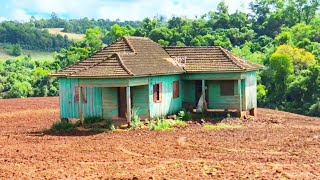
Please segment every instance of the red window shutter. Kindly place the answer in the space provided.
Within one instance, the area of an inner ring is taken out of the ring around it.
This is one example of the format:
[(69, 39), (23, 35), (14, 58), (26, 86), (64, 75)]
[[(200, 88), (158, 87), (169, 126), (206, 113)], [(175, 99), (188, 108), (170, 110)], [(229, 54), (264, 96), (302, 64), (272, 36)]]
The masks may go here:
[(153, 102), (157, 102), (158, 96), (157, 98), (158, 92), (157, 84), (154, 84), (153, 87)]
[(179, 85), (179, 81), (174, 81), (173, 84), (173, 98), (175, 98), (179, 97), (179, 88), (180, 90)]
[(82, 97), (83, 103), (86, 103), (87, 102), (86, 93), (86, 87), (82, 87)]
[(79, 88), (80, 87), (76, 86), (74, 88), (74, 102), (79, 102)]
[(160, 103), (162, 100), (162, 83), (159, 83), (159, 98), (158, 99)]
[(180, 95), (180, 86), (179, 81), (176, 81), (176, 97), (179, 97)]

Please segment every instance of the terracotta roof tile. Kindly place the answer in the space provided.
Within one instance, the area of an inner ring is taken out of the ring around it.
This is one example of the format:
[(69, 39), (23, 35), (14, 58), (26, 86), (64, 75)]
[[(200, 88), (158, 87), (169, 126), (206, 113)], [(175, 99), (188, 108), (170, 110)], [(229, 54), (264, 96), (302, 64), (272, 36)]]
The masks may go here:
[[(162, 47), (148, 38), (140, 37), (124, 37), (119, 40), (104, 48), (99, 52), (87, 59), (74, 64), (52, 75), (55, 76), (88, 77), (103, 77), (126, 76), (136, 76), (147, 75), (166, 74), (190, 72), (209, 72), (232, 71), (244, 71), (261, 69), (263, 66), (252, 63), (238, 58), (228, 51), (220, 47)], [(177, 59), (186, 58), (184, 63), (177, 63)]]

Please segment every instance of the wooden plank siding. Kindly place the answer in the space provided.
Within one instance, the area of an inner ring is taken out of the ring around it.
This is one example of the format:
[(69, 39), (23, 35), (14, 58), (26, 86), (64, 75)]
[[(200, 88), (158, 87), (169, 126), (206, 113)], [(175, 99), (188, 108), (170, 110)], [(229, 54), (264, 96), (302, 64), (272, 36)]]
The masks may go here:
[[(74, 92), (75, 87), (79, 86), (79, 82), (78, 79), (68, 78), (60, 78), (59, 81), (59, 85), (60, 107), (60, 117), (63, 118), (79, 118), (79, 102), (75, 102), (75, 90)], [(95, 116), (101, 117), (102, 115), (102, 105), (101, 92), (101, 88), (93, 88), (87, 87), (85, 91), (86, 102), (84, 103), (83, 101), (83, 109), (84, 117)]]
[(102, 88), (102, 107), (103, 119), (109, 119), (116, 118), (119, 116), (118, 99), (118, 88), (114, 87), (104, 87), (106, 88)]
[[(180, 96), (176, 98), (173, 98), (173, 82), (178, 80), (181, 81), (181, 79), (180, 75), (168, 75), (166, 76), (158, 76), (150, 77), (149, 80), (149, 101), (150, 113), (150, 117), (153, 118), (161, 116), (168, 115), (176, 113), (180, 110), (182, 109), (182, 94), (180, 90)], [(158, 83), (162, 83), (162, 100), (159, 102), (153, 102), (153, 85)], [(179, 89), (181, 90), (181, 84), (183, 83), (179, 83), (180, 87)]]
[(251, 71), (246, 73), (246, 81), (245, 85), (246, 99), (246, 109), (249, 110), (253, 108), (257, 107), (257, 82), (256, 71)]
[(223, 72), (219, 73), (195, 73), (183, 74), (182, 77), (183, 80), (234, 80), (243, 79), (246, 77), (244, 73), (238, 72)]
[(149, 106), (148, 85), (143, 85), (145, 86), (139, 86), (131, 87), (132, 109), (133, 108), (137, 108), (139, 109), (138, 114), (140, 118), (145, 119), (145, 118), (149, 118)]
[(211, 109), (235, 109), (240, 110), (240, 95), (238, 89), (238, 81), (234, 81), (234, 96), (222, 96), (221, 94), (220, 81), (207, 81), (208, 89), (208, 108)]

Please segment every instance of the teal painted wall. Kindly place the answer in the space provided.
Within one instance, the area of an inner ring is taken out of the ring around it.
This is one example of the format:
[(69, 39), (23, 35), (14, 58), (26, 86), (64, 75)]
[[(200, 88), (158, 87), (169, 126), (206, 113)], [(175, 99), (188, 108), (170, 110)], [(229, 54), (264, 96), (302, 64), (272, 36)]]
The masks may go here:
[(102, 107), (103, 119), (106, 119), (117, 118), (119, 114), (118, 103), (118, 88), (114, 87), (104, 87), (106, 88), (102, 88)]
[(187, 80), (228, 80), (232, 79), (234, 80), (241, 79), (245, 78), (245, 74), (240, 72), (225, 72), (223, 73), (196, 73), (184, 74), (182, 75), (182, 79)]
[(246, 90), (246, 106), (247, 110), (257, 107), (257, 82), (256, 71), (250, 71), (252, 72), (247, 72), (246, 75), (245, 83), (246, 85), (245, 92)]
[(137, 108), (139, 109), (138, 114), (142, 119), (150, 117), (149, 116), (149, 102), (148, 89), (148, 85), (145, 85), (141, 86), (137, 86), (131, 87), (132, 106), (132, 108)]
[(182, 83), (182, 96), (183, 100), (182, 98), (183, 103), (191, 103), (193, 105), (197, 104), (196, 103), (196, 99), (195, 94), (196, 96), (195, 81), (193, 80), (183, 80)]
[[(60, 78), (59, 81), (59, 85), (60, 107), (60, 117), (63, 118), (79, 118), (79, 103), (74, 101), (75, 92), (74, 89), (78, 84), (78, 79), (64, 78)], [(101, 88), (88, 88), (90, 87), (86, 88), (86, 96), (87, 102), (83, 104), (83, 111), (84, 117), (93, 116), (97, 116), (101, 117), (102, 115), (102, 105), (101, 92)]]
[[(149, 98), (150, 116), (151, 118), (158, 117), (160, 116), (173, 114), (177, 112), (182, 109), (182, 92), (181, 94), (182, 84), (180, 75), (168, 75), (166, 76), (162, 76), (150, 77), (149, 80)], [(153, 102), (153, 85), (162, 82), (162, 102), (158, 103)], [(173, 98), (173, 81), (177, 81), (175, 80), (180, 80), (180, 96), (177, 98)]]
[(208, 95), (208, 108), (211, 109), (235, 109), (240, 110), (240, 95), (238, 89), (238, 82), (236, 79), (234, 82), (234, 96), (221, 96), (220, 87), (220, 82), (218, 81), (207, 81), (208, 89), (207, 91)]

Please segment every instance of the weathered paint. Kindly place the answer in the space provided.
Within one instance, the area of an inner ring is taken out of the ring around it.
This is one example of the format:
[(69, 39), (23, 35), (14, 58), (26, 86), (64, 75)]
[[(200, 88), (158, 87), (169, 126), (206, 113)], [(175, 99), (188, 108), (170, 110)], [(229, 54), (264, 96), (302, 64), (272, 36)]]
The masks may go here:
[(238, 85), (238, 81), (234, 81), (234, 96), (221, 96), (220, 87), (220, 81), (207, 81), (208, 89), (208, 108), (211, 109), (235, 109), (240, 110), (240, 97)]
[(132, 109), (133, 108), (138, 108), (138, 115), (142, 118), (148, 118), (149, 116), (149, 96), (147, 95), (148, 93), (148, 85), (143, 85), (145, 86), (139, 86), (131, 87)]
[(195, 90), (196, 92), (195, 85), (195, 81), (191, 80), (183, 80), (181, 84), (182, 84), (182, 92), (181, 90), (182, 94), (181, 93), (182, 97), (182, 101), (185, 103), (189, 103), (193, 105), (197, 104), (196, 103), (196, 96), (195, 98), (196, 93)]
[[(182, 104), (181, 89), (181, 79), (179, 75), (168, 75), (166, 76), (162, 76), (150, 77), (149, 80), (149, 98), (150, 112), (150, 116), (151, 118), (158, 117), (160, 116), (173, 114), (177, 112), (182, 109)], [(162, 101), (158, 103), (153, 102), (153, 85), (161, 82), (162, 84)], [(180, 96), (176, 98), (173, 98), (173, 82), (177, 80), (178, 80), (180, 81), (179, 86), (180, 84)]]
[[(59, 80), (59, 84), (60, 106), (60, 117), (63, 118), (79, 118), (79, 102), (75, 102), (74, 98), (75, 96), (75, 90), (74, 92), (75, 87), (79, 85), (78, 83), (78, 79), (68, 78), (60, 78)], [(93, 88), (87, 87), (86, 90), (86, 102), (83, 102), (82, 110), (83, 110), (84, 117), (95, 116), (101, 117), (102, 115), (102, 105), (101, 92), (101, 88)]]
[(246, 77), (246, 87), (245, 89), (246, 93), (246, 109), (249, 110), (253, 108), (257, 107), (257, 82), (256, 71), (250, 71), (252, 72), (247, 72)]
[(106, 119), (117, 118), (119, 114), (118, 101), (118, 88), (114, 87), (104, 87), (106, 88), (102, 88), (102, 107), (103, 119)]

